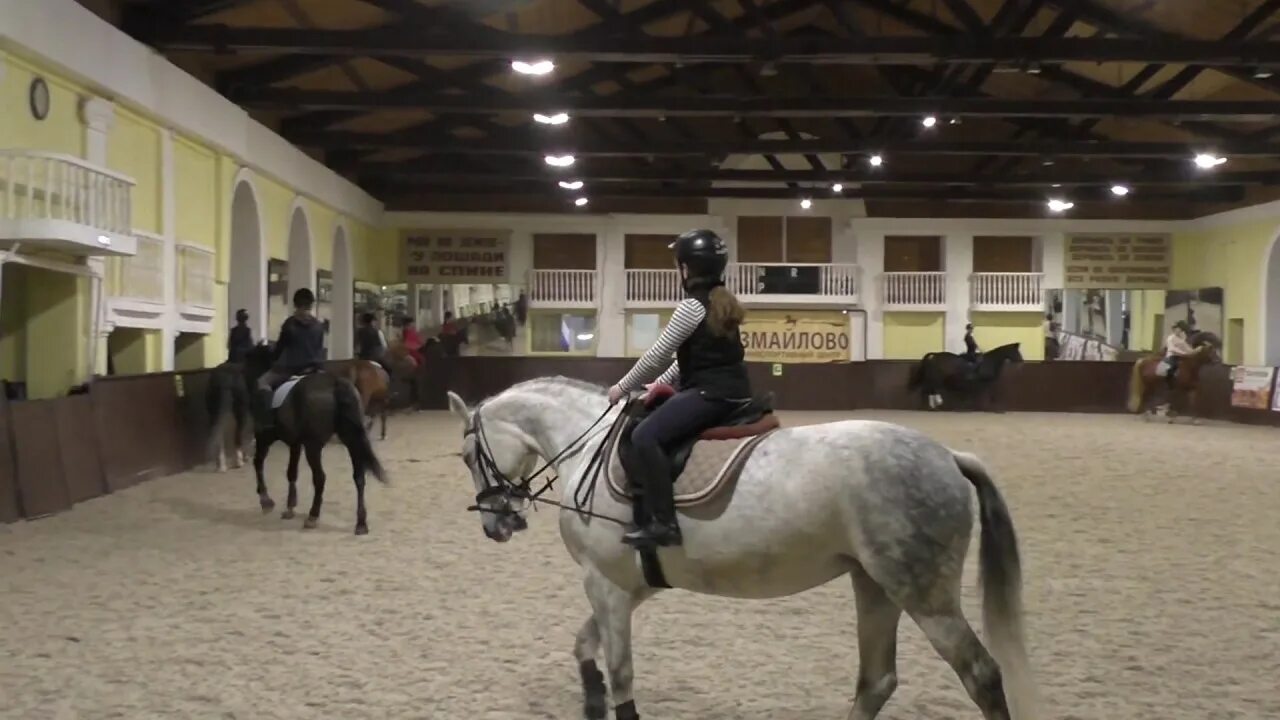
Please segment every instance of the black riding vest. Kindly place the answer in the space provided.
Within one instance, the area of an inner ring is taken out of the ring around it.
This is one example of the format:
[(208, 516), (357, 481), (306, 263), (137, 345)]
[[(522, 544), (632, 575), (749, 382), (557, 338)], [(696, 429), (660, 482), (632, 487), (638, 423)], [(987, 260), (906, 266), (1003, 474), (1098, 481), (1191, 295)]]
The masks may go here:
[[(678, 349), (676, 357), (680, 375), (680, 390), (698, 389), (708, 397), (723, 399), (745, 399), (751, 397), (751, 389), (744, 360), (744, 351), (739, 332), (736, 328), (725, 336), (718, 336), (711, 332), (705, 318)], [(693, 295), (709, 313), (707, 292), (699, 292)]]
[(306, 370), (323, 364), (326, 359), (324, 326), (316, 317), (305, 317), (291, 316), (283, 323), (280, 338), (280, 354), (276, 363), (277, 367), (295, 372)]

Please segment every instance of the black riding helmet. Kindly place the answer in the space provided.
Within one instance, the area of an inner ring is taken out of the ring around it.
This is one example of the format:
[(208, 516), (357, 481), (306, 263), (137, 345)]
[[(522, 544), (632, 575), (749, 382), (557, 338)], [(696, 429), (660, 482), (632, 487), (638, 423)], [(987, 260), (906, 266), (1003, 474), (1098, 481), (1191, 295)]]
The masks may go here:
[(236, 321), (240, 323), (244, 323), (249, 320), (250, 316), (247, 310), (243, 309), (238, 309), (235, 316)]
[(706, 229), (697, 229), (681, 234), (669, 247), (675, 250), (677, 262), (686, 266), (689, 276), (684, 282), (686, 289), (702, 285), (713, 285), (721, 281), (728, 262), (728, 248), (723, 239), (713, 231)]
[(312, 290), (304, 287), (295, 291), (292, 298), (294, 307), (297, 308), (308, 309), (314, 306), (315, 302), (315, 296)]

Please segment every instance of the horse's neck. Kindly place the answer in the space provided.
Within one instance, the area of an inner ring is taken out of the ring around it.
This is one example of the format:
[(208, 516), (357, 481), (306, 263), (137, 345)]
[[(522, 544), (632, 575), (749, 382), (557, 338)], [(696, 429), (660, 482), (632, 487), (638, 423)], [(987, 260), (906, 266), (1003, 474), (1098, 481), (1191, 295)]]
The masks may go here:
[[(534, 388), (496, 400), (504, 405), (510, 402), (510, 407), (503, 409), (503, 415), (529, 435), (537, 445), (543, 458), (549, 460), (564, 452), (600, 418), (608, 407), (607, 400), (602, 396), (576, 388), (557, 386), (545, 388)], [(557, 472), (566, 476), (591, 453), (580, 451), (565, 458)], [(607, 429), (608, 422), (601, 422), (585, 440), (584, 449), (589, 449), (604, 439), (602, 430)]]

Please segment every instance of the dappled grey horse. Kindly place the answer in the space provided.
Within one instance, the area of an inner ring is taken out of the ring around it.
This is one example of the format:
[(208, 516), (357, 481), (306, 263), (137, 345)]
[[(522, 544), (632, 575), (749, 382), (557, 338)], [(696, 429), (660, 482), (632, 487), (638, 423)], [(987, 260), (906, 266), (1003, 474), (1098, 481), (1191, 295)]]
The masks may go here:
[[(794, 594), (848, 574), (852, 579), (857, 607), (860, 671), (850, 720), (874, 719), (896, 687), (896, 629), (904, 611), (919, 625), (940, 655), (952, 666), (987, 720), (1029, 720), (1040, 716), (1022, 639), (1021, 572), (1014, 527), (1003, 499), (976, 457), (948, 449), (914, 430), (881, 422), (846, 421), (775, 431), (755, 449), (733, 488), (706, 512), (680, 515), (684, 545), (658, 550), (666, 580), (675, 588), (735, 598), (773, 598)], [(575, 650), (584, 684), (586, 718), (598, 720), (607, 716), (606, 687), (595, 660), (602, 644), (618, 720), (638, 719), (632, 688), (631, 618), (636, 607), (658, 591), (646, 585), (635, 551), (620, 541), (632, 509), (607, 491), (584, 493), (596, 475), (588, 471), (617, 410), (609, 407), (603, 388), (560, 377), (523, 382), (473, 408), (450, 392), (450, 408), (464, 423), (463, 459), (473, 475), (485, 535), (502, 543), (525, 526), (532, 493), (530, 472), (543, 457), (563, 480), (559, 530), (570, 554), (581, 567), (592, 612), (578, 634)], [(984, 621), (994, 660), (961, 613), (961, 574), (972, 529), (971, 488), (976, 489), (981, 520), (980, 560)]]

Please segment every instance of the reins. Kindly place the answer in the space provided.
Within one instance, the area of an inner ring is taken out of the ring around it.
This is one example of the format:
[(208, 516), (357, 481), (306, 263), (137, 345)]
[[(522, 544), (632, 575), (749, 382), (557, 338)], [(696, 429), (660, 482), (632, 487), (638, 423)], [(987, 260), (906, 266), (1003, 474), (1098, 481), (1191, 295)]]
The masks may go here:
[(608, 521), (624, 526), (628, 523), (609, 516), (596, 513), (585, 508), (593, 497), (597, 478), (607, 455), (607, 443), (601, 442), (592, 455), (584, 472), (584, 481), (575, 493), (574, 507), (542, 496), (552, 489), (559, 475), (544, 477), (542, 487), (532, 492), (532, 485), (541, 475), (554, 468), (557, 463), (586, 447), (585, 440), (618, 404), (612, 402), (583, 432), (534, 472), (517, 482), (506, 476), (497, 466), (488, 443), (478, 407), (473, 416), (473, 424), (464, 431), (463, 437), (476, 435), (476, 462), (485, 486), (475, 497), (475, 503), (466, 509), (472, 512), (485, 512), (501, 515), (518, 515), (519, 511), (508, 507), (499, 509), (484, 507), (479, 503), (498, 495), (535, 504), (548, 505), (589, 517)]

